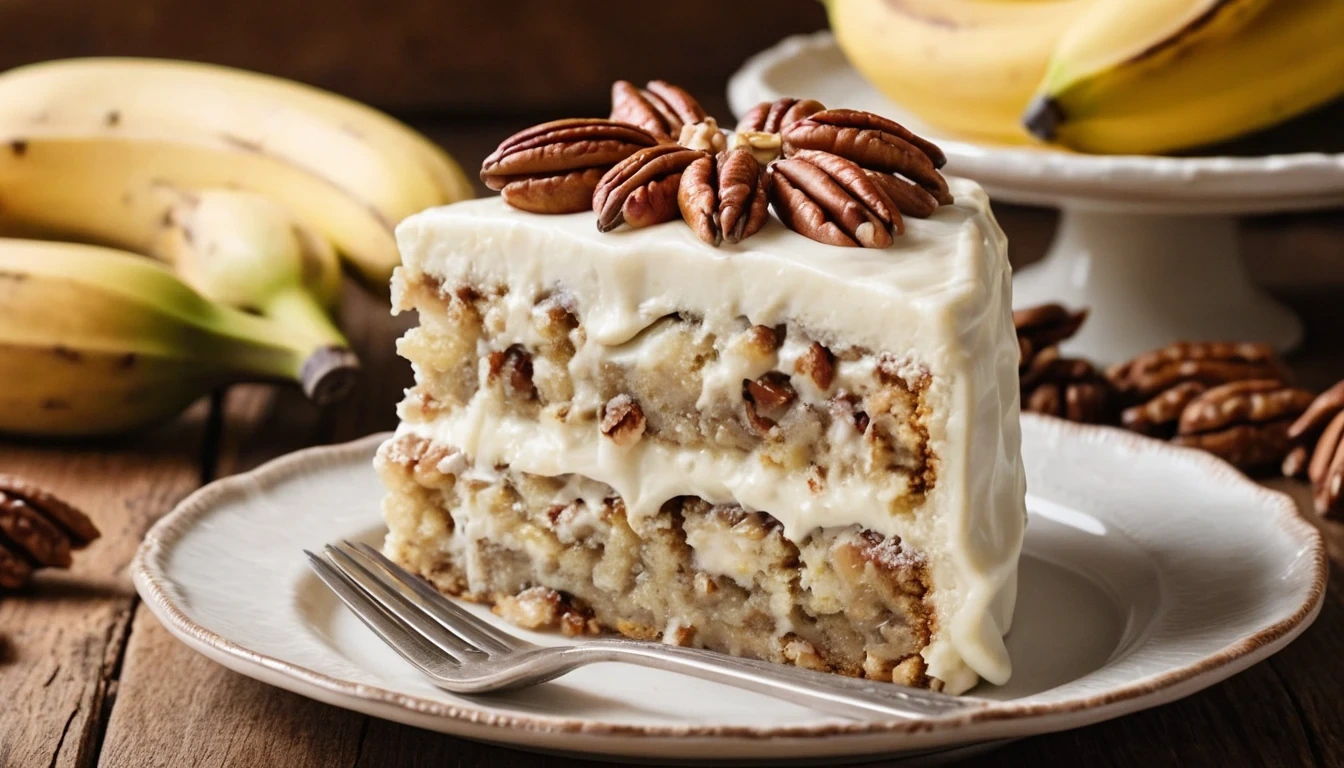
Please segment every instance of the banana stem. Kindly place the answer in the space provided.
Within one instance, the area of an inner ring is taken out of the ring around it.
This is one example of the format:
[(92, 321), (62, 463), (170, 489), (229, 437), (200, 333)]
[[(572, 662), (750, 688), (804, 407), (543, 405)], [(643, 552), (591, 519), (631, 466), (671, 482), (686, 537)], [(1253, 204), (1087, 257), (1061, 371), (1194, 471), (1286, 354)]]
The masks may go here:
[(309, 291), (297, 286), (278, 293), (262, 310), (262, 314), (283, 328), (304, 339), (305, 358), (300, 371), (300, 378), (305, 394), (317, 404), (324, 405), (338, 401), (348, 395), (355, 383), (359, 370), (359, 362), (346, 339), (317, 300)]

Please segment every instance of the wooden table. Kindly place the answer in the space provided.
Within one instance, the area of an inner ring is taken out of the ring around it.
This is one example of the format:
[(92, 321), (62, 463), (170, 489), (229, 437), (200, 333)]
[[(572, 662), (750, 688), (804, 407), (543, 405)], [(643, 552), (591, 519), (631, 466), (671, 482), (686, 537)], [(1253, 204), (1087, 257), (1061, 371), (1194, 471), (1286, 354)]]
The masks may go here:
[[(142, 536), (151, 524), (202, 483), (247, 469), (302, 446), (345, 441), (395, 425), (393, 406), (411, 379), (408, 365), (394, 355), (393, 341), (413, 320), (389, 317), (386, 305), (350, 287), (341, 318), (367, 369), (360, 389), (350, 401), (319, 413), (294, 390), (259, 385), (237, 386), (193, 407), (174, 423), (139, 436), (96, 444), (54, 445), (0, 441), (0, 470), (29, 476), (87, 509), (105, 536), (79, 558), (73, 572), (46, 574), (22, 594), (0, 597), (0, 768), (191, 766), (438, 766), (583, 765), (581, 761), (531, 755), (430, 733), (320, 704), (228, 671), (177, 643), (138, 601), (125, 570)], [(984, 765), (1193, 766), (1344, 766), (1344, 583), (1335, 575), (1318, 622), (1283, 653), (1197, 695), (1161, 708), (1083, 729), (1022, 740), (983, 758)], [(1313, 332), (1294, 363), (1306, 384), (1320, 387), (1344, 375), (1344, 348), (1337, 339), (1344, 326), (1344, 225), (1337, 214), (1255, 221), (1245, 233), (1255, 253), (1251, 271), (1305, 315)], [(507, 133), (529, 120), (427, 129), (471, 168)], [(1049, 212), (1003, 206), (999, 215), (1012, 240), (1018, 264), (1040, 256), (1054, 222)], [(1326, 529), (1333, 559), (1344, 564), (1344, 525)]]

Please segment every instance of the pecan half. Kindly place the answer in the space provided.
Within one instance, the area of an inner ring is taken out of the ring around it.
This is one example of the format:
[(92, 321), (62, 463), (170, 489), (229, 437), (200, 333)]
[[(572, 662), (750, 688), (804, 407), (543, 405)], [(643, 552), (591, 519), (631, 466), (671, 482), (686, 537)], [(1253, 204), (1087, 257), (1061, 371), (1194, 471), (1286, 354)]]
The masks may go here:
[(817, 241), (837, 246), (884, 248), (893, 243), (893, 234), (903, 233), (903, 223), (894, 204), (884, 191), (854, 162), (830, 153), (801, 149), (786, 159), (772, 163), (767, 169), (768, 191), (771, 203), (781, 221), (795, 231)]
[(783, 128), (809, 116), (825, 110), (825, 106), (816, 100), (789, 98), (785, 97), (772, 101), (761, 102), (746, 112), (739, 121), (736, 127), (738, 133), (749, 132), (780, 133)]
[(82, 512), (32, 483), (11, 475), (0, 475), (0, 588), (18, 588), (26, 582), (34, 570), (43, 567), (68, 568), (72, 562), (72, 551), (82, 549), (100, 536), (99, 531)]
[(734, 244), (761, 230), (768, 216), (764, 173), (749, 149), (739, 148), (714, 156), (704, 156), (691, 163), (681, 175), (677, 196), (678, 206), (684, 219), (702, 241), (717, 246), (722, 239)]
[(1013, 320), (1019, 344), (1020, 354), (1019, 369), (1024, 371), (1030, 363), (1033, 355), (1072, 337), (1087, 318), (1088, 310), (1071, 311), (1059, 304), (1049, 303), (1013, 311)]
[(940, 204), (949, 204), (953, 201), (946, 181), (938, 171), (946, 162), (945, 155), (936, 145), (914, 134), (896, 122), (869, 112), (844, 109), (834, 109), (818, 112), (781, 129), (784, 157), (789, 157), (801, 150), (820, 150), (846, 158), (868, 170), (902, 175), (929, 191)]
[(1309, 407), (1289, 426), (1288, 437), (1293, 447), (1283, 462), (1282, 469), (1284, 475), (1292, 477), (1305, 475), (1312, 483), (1315, 510), (1321, 515), (1334, 519), (1344, 518), (1344, 381), (1341, 381), (1315, 398)]
[(1080, 423), (1107, 423), (1114, 412), (1114, 392), (1109, 382), (1086, 360), (1061, 357), (1057, 347), (1048, 347), (1036, 355), (1020, 377), (1022, 410), (1063, 418)]
[(1229, 383), (1208, 391), (1190, 402), (1183, 411), (1179, 421), (1178, 434), (1193, 434), (1212, 431), (1236, 423), (1261, 423), (1296, 416), (1304, 412), (1315, 398), (1309, 391), (1289, 387), (1276, 380), (1248, 380)]
[(1312, 399), (1311, 393), (1294, 389), (1275, 379), (1237, 381), (1210, 388), (1190, 401), (1182, 411), (1174, 443), (1202, 448), (1245, 470), (1251, 470), (1282, 462), (1290, 448), (1288, 432), (1290, 422), (1307, 408)]
[(1274, 379), (1285, 382), (1291, 382), (1290, 374), (1270, 345), (1255, 343), (1210, 342), (1179, 342), (1140, 355), (1107, 371), (1107, 376), (1121, 393), (1133, 403), (1145, 400), (1181, 382), (1196, 381), (1209, 386), (1250, 379)]
[(594, 191), (603, 175), (609, 168), (643, 148), (657, 145), (658, 139), (644, 129), (624, 123), (601, 119), (568, 119), (545, 123), (520, 131), (507, 139), (483, 162), (479, 177), (487, 187), (500, 192), (507, 203), (516, 208), (536, 213), (573, 213), (590, 209)]
[(934, 196), (922, 187), (892, 174), (873, 171), (865, 171), (869, 176), (882, 187), (902, 214), (918, 218), (928, 218), (938, 209), (939, 202)]
[(675, 141), (680, 135), (684, 126), (706, 120), (706, 113), (696, 99), (686, 90), (661, 80), (650, 81), (643, 90), (627, 81), (619, 80), (613, 84), (611, 97), (612, 103), (610, 119), (635, 125), (666, 141)]
[(1178, 384), (1159, 394), (1147, 402), (1125, 409), (1121, 415), (1121, 423), (1126, 429), (1150, 436), (1169, 436), (1175, 432), (1182, 413), (1188, 404), (1209, 388), (1198, 381), (1189, 381)]
[(624, 223), (637, 228), (669, 221), (679, 216), (677, 197), (682, 174), (696, 160), (706, 157), (706, 153), (672, 144), (661, 144), (640, 150), (611, 168), (600, 180), (592, 198), (592, 208), (598, 215), (597, 225), (600, 232), (609, 232)]
[(627, 447), (638, 442), (645, 432), (647, 423), (646, 418), (638, 402), (627, 394), (621, 394), (610, 399), (604, 406), (599, 426), (600, 432), (619, 446)]

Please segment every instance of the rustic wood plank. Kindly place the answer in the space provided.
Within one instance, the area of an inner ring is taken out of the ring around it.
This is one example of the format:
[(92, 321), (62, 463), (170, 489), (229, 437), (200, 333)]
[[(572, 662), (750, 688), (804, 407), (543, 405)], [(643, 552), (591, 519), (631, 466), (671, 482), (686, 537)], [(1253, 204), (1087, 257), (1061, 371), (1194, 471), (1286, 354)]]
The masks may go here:
[(92, 445), (0, 443), (0, 468), (30, 478), (84, 509), (102, 530), (102, 537), (78, 557), (68, 573), (41, 573), (30, 587), (16, 594), (0, 596), (0, 664), (0, 766), (85, 766), (93, 764), (105, 714), (115, 696), (116, 676), (136, 597), (126, 569), (146, 529), (198, 484), (207, 410), (202, 404), (171, 425), (141, 437)]
[[(178, 642), (143, 606), (135, 617), (121, 678), (118, 704), (109, 723), (100, 765), (124, 767), (202, 765), (235, 766), (276, 765), (319, 768), (356, 763), (367, 717), (322, 704), (255, 681), (216, 665)], [(225, 398), (214, 476), (222, 476), (248, 470), (274, 457), (308, 445), (339, 442), (395, 426), (395, 404), (411, 381), (409, 366), (395, 364), (394, 342), (414, 317), (390, 318), (385, 300), (371, 296), (349, 284), (343, 309), (343, 324), (362, 361), (364, 375), (350, 400), (325, 412), (316, 409), (295, 389), (256, 385), (234, 387)]]

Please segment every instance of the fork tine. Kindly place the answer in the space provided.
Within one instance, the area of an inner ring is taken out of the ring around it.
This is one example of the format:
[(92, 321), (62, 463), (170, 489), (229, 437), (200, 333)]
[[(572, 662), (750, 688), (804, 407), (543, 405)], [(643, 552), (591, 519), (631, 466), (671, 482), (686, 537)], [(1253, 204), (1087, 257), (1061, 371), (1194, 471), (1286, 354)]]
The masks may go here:
[(387, 585), (346, 552), (332, 545), (324, 547), (324, 554), (331, 564), (364, 592), (385, 611), (396, 617), (412, 631), (429, 641), (459, 662), (465, 661), (469, 654), (478, 654), (483, 652), (444, 628), (395, 590)]
[[(410, 573), (367, 544), (344, 541), (345, 545), (387, 573), (390, 578), (403, 588), (402, 593), (406, 598), (431, 615), (443, 626), (487, 653), (509, 653), (529, 646), (522, 641), (478, 618), (440, 593), (420, 578)], [(406, 589), (414, 594), (407, 594)]]
[(402, 624), (398, 619), (385, 611), (338, 569), (326, 560), (308, 550), (304, 550), (315, 573), (355, 615), (390, 647), (423, 673), (435, 680), (444, 680), (459, 663), (444, 654), (434, 645)]

